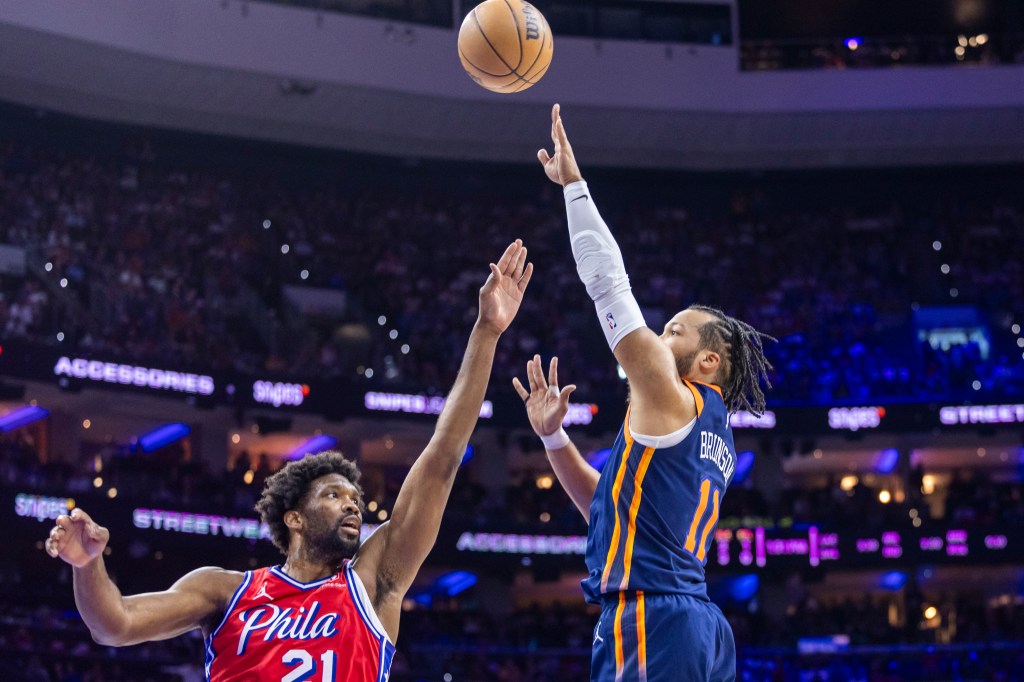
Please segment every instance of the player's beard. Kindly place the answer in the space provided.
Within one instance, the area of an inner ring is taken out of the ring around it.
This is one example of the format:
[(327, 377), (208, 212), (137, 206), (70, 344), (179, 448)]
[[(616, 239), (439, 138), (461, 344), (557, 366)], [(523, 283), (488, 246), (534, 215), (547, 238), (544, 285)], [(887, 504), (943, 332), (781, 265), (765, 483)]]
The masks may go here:
[[(700, 351), (696, 350), (679, 357), (675, 358), (677, 373), (681, 379), (685, 379), (687, 374), (690, 370)], [(631, 389), (627, 378), (627, 404), (631, 403)]]
[(351, 559), (359, 548), (361, 541), (360, 537), (350, 538), (342, 532), (342, 525), (344, 518), (338, 519), (336, 523), (331, 524), (321, 517), (310, 517), (304, 537), (303, 545), (308, 560), (326, 565), (339, 566), (344, 559)]
[(684, 379), (692, 368), (693, 364), (697, 357), (699, 350), (695, 350), (691, 352), (676, 358), (676, 366), (678, 376)]

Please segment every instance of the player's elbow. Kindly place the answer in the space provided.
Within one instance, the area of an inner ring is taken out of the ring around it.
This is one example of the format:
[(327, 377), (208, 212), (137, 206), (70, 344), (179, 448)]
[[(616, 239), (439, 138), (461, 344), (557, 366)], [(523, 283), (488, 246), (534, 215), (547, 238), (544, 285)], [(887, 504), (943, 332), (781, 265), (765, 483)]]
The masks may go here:
[(110, 624), (106, 627), (94, 625), (89, 625), (89, 632), (94, 642), (103, 646), (116, 647), (122, 647), (137, 643), (132, 639), (128, 623), (119, 623), (117, 624)]
[(441, 436), (428, 445), (418, 463), (423, 466), (429, 476), (441, 480), (448, 480), (454, 478), (460, 466), (468, 444), (466, 441), (450, 442), (445, 437)]
[(127, 637), (121, 634), (98, 630), (99, 629), (90, 629), (90, 635), (95, 643), (103, 646), (112, 647), (122, 647), (131, 644)]

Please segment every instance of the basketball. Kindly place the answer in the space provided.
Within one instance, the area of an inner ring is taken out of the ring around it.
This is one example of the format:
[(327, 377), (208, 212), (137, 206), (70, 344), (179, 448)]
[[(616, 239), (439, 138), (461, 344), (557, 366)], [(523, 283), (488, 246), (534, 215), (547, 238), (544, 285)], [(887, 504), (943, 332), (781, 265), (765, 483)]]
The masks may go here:
[(553, 40), (548, 23), (539, 10), (525, 0), (486, 0), (467, 14), (460, 28), (458, 39), (459, 58), (466, 72), (476, 83), (489, 90), (501, 93), (512, 93), (524, 90), (537, 83), (549, 69), (553, 52)]

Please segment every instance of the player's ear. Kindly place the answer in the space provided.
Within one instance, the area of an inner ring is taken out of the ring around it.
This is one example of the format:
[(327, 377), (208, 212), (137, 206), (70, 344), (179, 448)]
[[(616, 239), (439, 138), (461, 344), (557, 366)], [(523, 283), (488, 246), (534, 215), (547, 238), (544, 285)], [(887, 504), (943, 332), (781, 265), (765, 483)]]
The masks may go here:
[(721, 356), (716, 352), (709, 350), (705, 350), (699, 362), (702, 373), (711, 374), (715, 374), (721, 366)]
[(289, 510), (285, 512), (283, 519), (286, 526), (291, 530), (299, 531), (302, 530), (304, 520), (302, 514), (296, 510)]

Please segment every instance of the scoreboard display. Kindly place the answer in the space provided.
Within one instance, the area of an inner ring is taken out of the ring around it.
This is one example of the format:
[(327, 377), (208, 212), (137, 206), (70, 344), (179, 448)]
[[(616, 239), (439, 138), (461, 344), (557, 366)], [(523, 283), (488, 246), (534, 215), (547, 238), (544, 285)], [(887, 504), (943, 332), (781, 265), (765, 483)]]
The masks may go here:
[(882, 567), (893, 564), (940, 563), (994, 563), (1020, 559), (1024, 554), (1024, 530), (1013, 528), (920, 527), (907, 530), (882, 530), (877, 532), (826, 530), (814, 525), (787, 529), (771, 529), (761, 526), (717, 530), (710, 558), (720, 566), (763, 567), (831, 566), (842, 567)]

